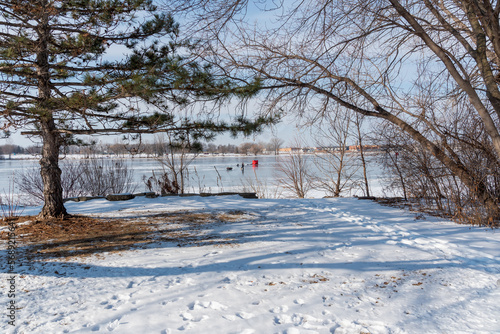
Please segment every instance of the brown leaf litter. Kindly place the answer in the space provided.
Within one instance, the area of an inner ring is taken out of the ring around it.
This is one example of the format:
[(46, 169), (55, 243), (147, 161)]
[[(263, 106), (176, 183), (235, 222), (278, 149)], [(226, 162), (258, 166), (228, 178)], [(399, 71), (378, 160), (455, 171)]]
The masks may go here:
[[(19, 217), (12, 220), (16, 223), (16, 241), (18, 250), (23, 252), (28, 259), (64, 259), (70, 257), (79, 257), (93, 255), (97, 255), (108, 252), (118, 252), (131, 249), (144, 248), (149, 244), (157, 242), (172, 242), (176, 246), (194, 246), (211, 245), (215, 246), (232, 245), (236, 243), (236, 234), (226, 235), (216, 232), (216, 227), (225, 224), (238, 221), (248, 217), (246, 213), (241, 211), (203, 213), (189, 212), (174, 212), (134, 218), (105, 218), (82, 216), (74, 216), (63, 219), (38, 220), (32, 216)], [(9, 235), (4, 230), (0, 234), (0, 239), (7, 240)], [(8, 222), (2, 221), (0, 226), (7, 226)]]

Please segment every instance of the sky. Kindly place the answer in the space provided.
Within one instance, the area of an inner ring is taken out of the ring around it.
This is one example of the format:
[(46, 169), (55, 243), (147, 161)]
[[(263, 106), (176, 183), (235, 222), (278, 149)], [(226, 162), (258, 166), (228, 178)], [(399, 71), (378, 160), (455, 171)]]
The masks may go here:
[[(285, 146), (292, 146), (296, 136), (297, 137), (306, 138), (306, 143), (310, 143), (309, 130), (305, 129), (300, 130), (296, 123), (291, 119), (286, 119), (275, 126), (267, 127), (262, 133), (248, 137), (240, 135), (236, 138), (231, 137), (229, 134), (223, 134), (216, 137), (212, 143), (219, 145), (224, 145), (229, 144), (238, 145), (245, 142), (269, 142), (270, 138), (277, 137), (283, 139)], [(30, 140), (28, 137), (20, 135), (21, 129), (13, 134), (10, 138), (4, 139), (0, 139), (0, 145), (11, 144), (27, 147), (39, 144), (42, 142), (40, 141)], [(121, 136), (93, 136), (92, 139), (106, 143), (112, 143), (121, 138)], [(143, 138), (147, 141), (152, 141), (152, 136), (146, 136)]]
[[(233, 144), (238, 145), (244, 142), (268, 142), (271, 138), (276, 137), (283, 139), (285, 146), (291, 146), (295, 139), (299, 138), (304, 141), (304, 145), (312, 145), (313, 140), (310, 137), (310, 130), (306, 128), (301, 127), (292, 117), (284, 119), (280, 124), (267, 129), (262, 133), (254, 136), (246, 137), (240, 136), (233, 138), (229, 135), (220, 135), (212, 142), (216, 144)], [(0, 145), (7, 144), (13, 144), (25, 147), (35, 145), (41, 142), (33, 141), (20, 134), (21, 130), (17, 130), (9, 139), (0, 139)], [(256, 9), (254, 5), (251, 5), (247, 13), (247, 17), (249, 21), (263, 20), (267, 22), (275, 15), (275, 12), (263, 12)], [(104, 142), (114, 142), (122, 136), (99, 136), (92, 139)], [(123, 49), (115, 49), (110, 56), (123, 54)], [(250, 100), (248, 109), (254, 109), (258, 108), (257, 104)], [(227, 110), (231, 110), (231, 106), (228, 106)], [(148, 141), (148, 135), (144, 138)]]

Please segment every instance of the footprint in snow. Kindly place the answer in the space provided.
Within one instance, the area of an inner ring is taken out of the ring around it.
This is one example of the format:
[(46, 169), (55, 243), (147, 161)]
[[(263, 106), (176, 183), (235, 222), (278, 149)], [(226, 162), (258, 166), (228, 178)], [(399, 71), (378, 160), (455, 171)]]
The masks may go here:
[(177, 329), (180, 331), (182, 331), (189, 330), (195, 327), (195, 326), (192, 322), (188, 322), (190, 323), (185, 324)]
[(253, 318), (255, 315), (251, 313), (243, 312), (240, 312), (236, 313), (236, 315), (237, 316), (243, 319), (247, 320)]
[(270, 311), (272, 313), (277, 313), (275, 314), (287, 312), (288, 310), (288, 306), (284, 305), (283, 306), (277, 307), (272, 308)]
[(209, 319), (209, 316), (205, 315), (204, 315), (200, 317), (195, 317), (191, 314), (187, 312), (185, 312), (180, 314), (180, 317), (185, 321), (200, 322)]
[(233, 321), (236, 320), (237, 317), (234, 315), (223, 315), (222, 317), (225, 319), (229, 321)]
[(170, 303), (173, 303), (184, 299), (183, 297), (179, 297), (177, 298), (172, 299), (170, 300), (164, 301), (160, 304), (164, 306)]
[(120, 318), (119, 318), (109, 323), (108, 324), (106, 327), (108, 331), (114, 331), (119, 325)]
[(209, 305), (209, 308), (215, 310), (226, 310), (227, 308), (228, 307), (224, 305), (215, 301), (211, 301)]
[(213, 251), (215, 252), (208, 253), (203, 256), (204, 257), (210, 257), (218, 255), (224, 253), (221, 251)]
[(189, 310), (194, 310), (205, 309), (209, 308), (213, 310), (226, 310), (228, 307), (218, 302), (214, 301), (210, 301), (210, 302), (207, 301), (203, 302), (195, 301), (188, 305)]
[(274, 318), (274, 323), (277, 324), (288, 324), (293, 323), (292, 318), (291, 316), (287, 315), (279, 315)]

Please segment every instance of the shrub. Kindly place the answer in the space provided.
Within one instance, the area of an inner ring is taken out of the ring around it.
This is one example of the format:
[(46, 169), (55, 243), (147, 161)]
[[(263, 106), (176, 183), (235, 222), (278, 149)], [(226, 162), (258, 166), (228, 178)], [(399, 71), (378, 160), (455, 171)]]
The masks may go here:
[[(63, 198), (83, 196), (104, 196), (108, 194), (113, 194), (127, 192), (133, 192), (136, 187), (133, 182), (133, 172), (124, 160), (111, 160), (94, 157), (89, 159), (75, 161), (63, 160), (60, 165), (61, 171), (61, 183), (63, 190)], [(15, 183), (20, 191), (23, 201), (28, 204), (38, 204), (44, 202), (43, 191), (43, 184), (39, 169), (36, 166), (15, 174)]]

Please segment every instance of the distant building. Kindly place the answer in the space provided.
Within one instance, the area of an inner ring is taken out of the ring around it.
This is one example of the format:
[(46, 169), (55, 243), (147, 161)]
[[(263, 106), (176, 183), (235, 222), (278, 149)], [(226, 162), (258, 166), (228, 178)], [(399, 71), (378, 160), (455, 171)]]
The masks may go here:
[(303, 152), (302, 148), (292, 147), (288, 147), (290, 148), (281, 148), (279, 149), (279, 153), (296, 153)]
[[(279, 151), (280, 154), (301, 153), (327, 153), (338, 152), (342, 151), (342, 146), (324, 146), (322, 147), (306, 147), (302, 148), (296, 147), (292, 147), (280, 148)], [(382, 148), (378, 145), (363, 145), (363, 150), (367, 152), (370, 151), (378, 151)], [(345, 146), (344, 151), (349, 151), (356, 152), (360, 150), (360, 145), (352, 145), (350, 146)]]
[[(380, 150), (380, 146), (378, 145), (363, 145), (363, 151), (376, 151)], [(356, 152), (360, 150), (361, 146), (359, 145), (353, 145), (349, 146), (349, 151), (353, 151)]]
[[(324, 146), (322, 147), (315, 147), (313, 148), (315, 152), (320, 153), (336, 152), (340, 152), (342, 148), (341, 146)], [(344, 149), (345, 151), (349, 150), (349, 148), (347, 145)]]

